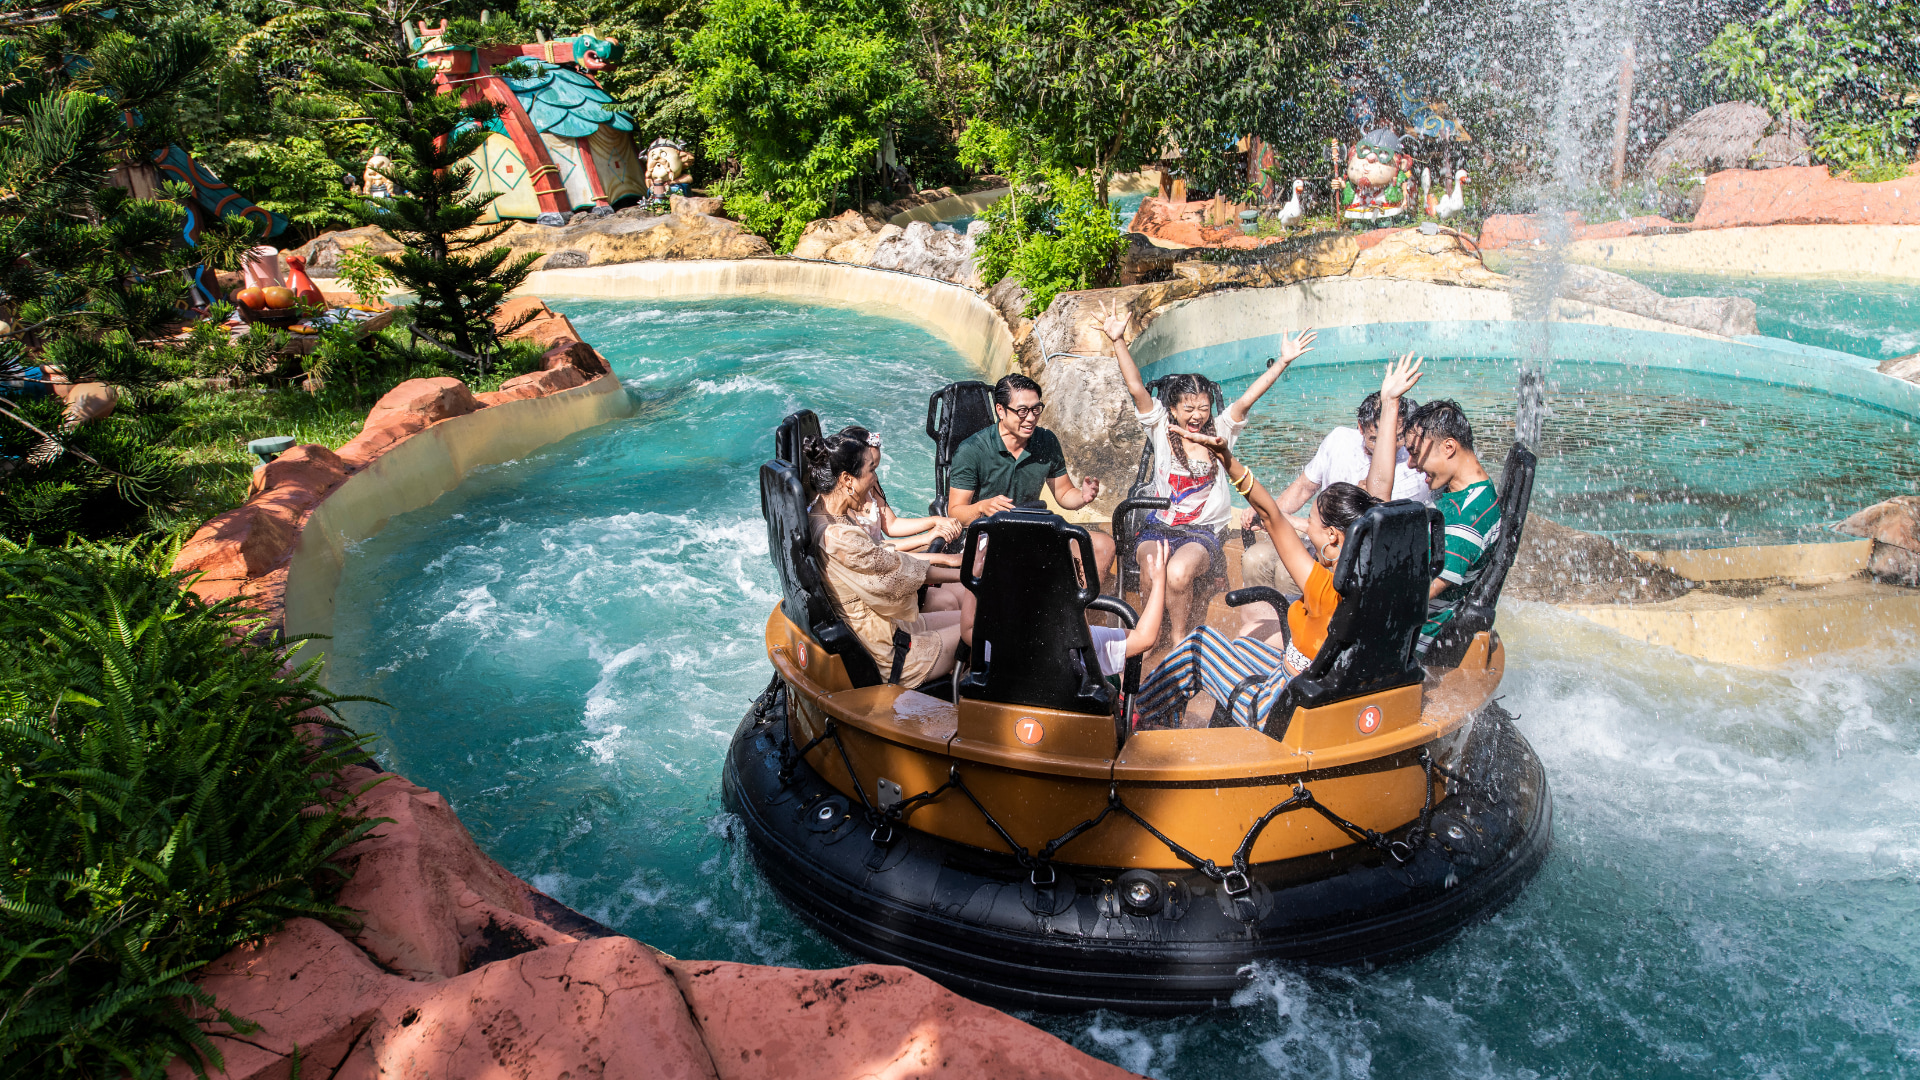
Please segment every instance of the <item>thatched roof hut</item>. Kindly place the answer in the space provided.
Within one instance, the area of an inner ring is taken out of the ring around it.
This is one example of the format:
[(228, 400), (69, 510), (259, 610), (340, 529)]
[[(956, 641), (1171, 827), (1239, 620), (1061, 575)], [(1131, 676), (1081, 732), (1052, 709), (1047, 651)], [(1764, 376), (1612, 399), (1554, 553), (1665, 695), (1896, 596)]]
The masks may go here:
[(1776, 121), (1763, 107), (1747, 102), (1730, 102), (1709, 107), (1694, 114), (1659, 143), (1644, 167), (1644, 175), (1654, 178), (1665, 177), (1670, 171), (1701, 172), (1743, 168), (1760, 169), (1811, 164), (1807, 127), (1799, 121), (1784, 117)]

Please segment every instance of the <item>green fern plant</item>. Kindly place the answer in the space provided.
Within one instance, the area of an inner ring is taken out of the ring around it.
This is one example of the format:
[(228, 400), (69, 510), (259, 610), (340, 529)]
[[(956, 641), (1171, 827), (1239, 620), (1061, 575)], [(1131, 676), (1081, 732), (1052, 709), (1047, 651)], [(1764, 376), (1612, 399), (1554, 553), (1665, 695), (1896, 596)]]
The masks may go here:
[[(340, 809), (341, 769), (363, 757), (362, 743), (328, 715), (339, 700), (317, 682), (318, 661), (298, 662), (297, 645), (262, 643), (259, 620), (237, 601), (203, 602), (165, 569), (172, 550), (164, 545), (37, 547), (0, 542), (0, 875), (0, 1076), (157, 1077), (179, 1056), (201, 1073), (222, 1063), (212, 1035), (253, 1031), (250, 1021), (221, 1009), (187, 977), (222, 953), (274, 930), (292, 916), (350, 920), (334, 900), (343, 878), (330, 859), (378, 825)], [(320, 745), (295, 729), (314, 722), (337, 735)]]

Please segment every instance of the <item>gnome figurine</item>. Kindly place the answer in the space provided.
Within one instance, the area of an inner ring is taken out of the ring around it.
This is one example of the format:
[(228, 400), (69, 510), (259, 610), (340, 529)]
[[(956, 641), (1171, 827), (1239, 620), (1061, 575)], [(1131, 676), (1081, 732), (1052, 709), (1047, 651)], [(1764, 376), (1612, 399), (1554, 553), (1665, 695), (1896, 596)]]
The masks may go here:
[(1348, 151), (1344, 177), (1335, 181), (1334, 188), (1337, 204), (1345, 221), (1375, 223), (1399, 217), (1407, 210), (1412, 194), (1411, 158), (1404, 151), (1401, 139), (1391, 128), (1379, 128), (1369, 132)]

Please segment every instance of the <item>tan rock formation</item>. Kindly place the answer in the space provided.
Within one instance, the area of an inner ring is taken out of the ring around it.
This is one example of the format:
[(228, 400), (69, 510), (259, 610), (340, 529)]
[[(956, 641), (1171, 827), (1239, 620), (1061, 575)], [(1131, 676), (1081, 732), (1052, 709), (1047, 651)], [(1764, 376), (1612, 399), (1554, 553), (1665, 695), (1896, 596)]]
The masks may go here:
[(1600, 269), (1576, 264), (1568, 264), (1561, 268), (1556, 291), (1562, 297), (1724, 336), (1754, 335), (1758, 333), (1756, 302), (1745, 297), (1667, 297), (1629, 278)]
[(1897, 496), (1855, 513), (1836, 526), (1837, 531), (1850, 535), (1869, 538), (1874, 541), (1869, 558), (1869, 569), (1877, 578), (1899, 584), (1920, 587), (1920, 496)]
[(889, 225), (874, 248), (868, 265), (881, 269), (895, 270), (977, 288), (982, 284), (974, 261), (975, 239), (986, 226), (976, 221), (970, 234), (917, 221), (908, 224), (898, 233), (891, 232), (896, 226)]
[(725, 201), (716, 197), (684, 196), (675, 194), (669, 196), (669, 209), (674, 214), (692, 214), (713, 217), (722, 217)]
[(1388, 278), (1484, 288), (1509, 288), (1511, 280), (1488, 270), (1477, 252), (1450, 229), (1428, 234), (1417, 228), (1392, 230), (1358, 252), (1348, 272), (1354, 278)]
[(632, 207), (598, 218), (591, 217), (566, 226), (551, 227), (522, 222), (512, 225), (497, 242), (518, 254), (529, 252), (555, 253), (562, 250), (581, 253), (586, 261), (575, 265), (599, 265), (657, 259), (745, 259), (772, 254), (769, 243), (731, 220), (694, 213), (670, 213), (656, 217)]
[(885, 237), (901, 235), (905, 229), (853, 210), (848, 210), (833, 218), (815, 220), (805, 227), (792, 253), (793, 258), (823, 260), (867, 266), (879, 242)]
[(1914, 383), (1920, 383), (1920, 353), (1915, 353), (1881, 362), (1875, 369), (1879, 372)]
[(1520, 544), (1502, 591), (1503, 599), (1579, 604), (1656, 602), (1677, 597), (1690, 590), (1686, 581), (1666, 568), (1645, 562), (1610, 540), (1564, 526), (1539, 514), (1529, 513)]

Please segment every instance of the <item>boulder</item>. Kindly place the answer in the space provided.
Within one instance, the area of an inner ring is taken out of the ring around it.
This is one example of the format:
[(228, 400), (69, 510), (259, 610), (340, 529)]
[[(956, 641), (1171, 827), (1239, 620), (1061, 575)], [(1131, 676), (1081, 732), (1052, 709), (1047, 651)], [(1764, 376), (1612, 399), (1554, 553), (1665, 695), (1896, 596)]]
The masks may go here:
[(492, 937), (517, 936), (532, 948), (574, 940), (533, 921), (528, 887), (482, 853), (443, 797), (391, 774), (354, 767), (345, 776), (349, 793), (357, 791), (356, 810), (368, 817), (393, 819), (375, 830), (374, 835), (344, 850), (336, 859), (351, 876), (338, 901), (359, 913), (360, 926), (349, 936), (386, 969), (418, 982), (450, 978), (470, 969), (469, 958)]
[(1556, 292), (1561, 297), (1728, 337), (1757, 334), (1757, 305), (1752, 299), (1741, 297), (1667, 297), (1644, 285), (1624, 276), (1584, 265), (1566, 264), (1561, 270)]
[(562, 339), (551, 345), (544, 355), (542, 367), (547, 370), (562, 366), (570, 366), (589, 379), (610, 373), (610, 367), (602, 356), (590, 346), (579, 340)]
[(1530, 600), (1558, 604), (1651, 603), (1682, 596), (1690, 589), (1686, 580), (1663, 567), (1643, 561), (1610, 540), (1563, 526), (1535, 512), (1527, 517), (1520, 546), (1502, 591), (1503, 599)]
[(369, 413), (366, 426), (371, 427), (389, 415), (404, 412), (419, 414), (429, 423), (472, 412), (479, 407), (468, 387), (459, 379), (452, 377), (437, 377), (403, 381), (380, 398)]
[[(357, 469), (365, 467), (394, 445), (428, 426), (430, 422), (424, 413), (406, 410), (383, 413), (377, 417), (371, 414), (358, 435), (338, 449), (339, 456), (351, 466)], [(476, 408), (481, 404), (476, 400)]]
[(833, 218), (814, 220), (805, 227), (792, 253), (793, 258), (823, 260), (867, 266), (882, 239), (903, 234), (905, 229), (888, 224), (885, 220), (849, 210)]
[(1790, 224), (1920, 225), (1920, 177), (1913, 176), (1876, 183), (1857, 183), (1832, 177), (1825, 166), (1785, 167), (1761, 171), (1731, 170), (1707, 176), (1701, 207), (1693, 223), (1695, 229)]
[(249, 499), (270, 491), (300, 490), (310, 492), (316, 503), (346, 478), (351, 470), (348, 464), (334, 452), (321, 445), (311, 444), (293, 447), (253, 473), (248, 494)]
[(1348, 273), (1355, 278), (1386, 278), (1485, 288), (1508, 288), (1511, 280), (1488, 270), (1477, 253), (1455, 232), (1444, 229), (1429, 234), (1418, 228), (1392, 230), (1358, 251)]
[(296, 521), (267, 507), (252, 502), (211, 518), (194, 533), (175, 558), (172, 568), (178, 572), (198, 572), (207, 579), (235, 581), (265, 573), (281, 564), (291, 553), (297, 534)]
[(716, 197), (688, 196), (674, 194), (669, 196), (669, 210), (675, 214), (690, 214), (714, 217), (723, 216), (724, 201)]
[(508, 336), (510, 340), (531, 342), (546, 347), (563, 340), (581, 340), (582, 336), (566, 316), (550, 313), (547, 317), (533, 319), (521, 326)]
[(1920, 496), (1897, 496), (1857, 512), (1834, 527), (1838, 532), (1874, 540), (1869, 560), (1869, 570), (1877, 577), (1899, 584), (1920, 585)]
[(587, 379), (577, 367), (569, 365), (538, 371), (515, 377), (504, 382), (501, 387), (501, 392), (508, 392), (528, 388), (534, 390), (533, 394), (526, 396), (543, 396), (584, 385)]
[(870, 964), (818, 972), (732, 963), (671, 961), (670, 968), (704, 1037), (720, 1080), (798, 1080), (804, 1078), (912, 1077), (918, 1080), (1125, 1080), (1136, 1075), (1082, 1054), (1050, 1035), (998, 1011), (963, 998), (907, 968)]
[(883, 230), (867, 264), (877, 268), (895, 270), (977, 288), (981, 283), (974, 259), (976, 239), (986, 231), (986, 223), (975, 221), (965, 234), (950, 228), (938, 228), (926, 222), (914, 221), (896, 233), (891, 225)]
[(1144, 233), (1130, 232), (1124, 235), (1129, 247), (1120, 254), (1119, 285), (1143, 284), (1167, 279), (1181, 255), (1180, 250), (1156, 246)]
[(516, 336), (517, 329), (536, 321), (556, 317), (556, 313), (540, 298), (531, 296), (518, 296), (505, 301), (496, 311), (492, 319), (496, 331)]
[(396, 256), (402, 252), (403, 247), (376, 226), (363, 226), (324, 234), (289, 253), (299, 255), (305, 260), (308, 274), (314, 277), (336, 277), (340, 268), (340, 256), (346, 250), (365, 244), (371, 254)]
[[(496, 242), (511, 249), (517, 255), (540, 252), (544, 260), (554, 253), (567, 252), (566, 266), (599, 265), (659, 259), (742, 259), (772, 254), (766, 240), (747, 231), (736, 222), (699, 213), (650, 214), (638, 208), (629, 208), (598, 217), (589, 216), (566, 226), (553, 227), (515, 221)], [(550, 264), (544, 261), (535, 263), (537, 269)]]
[(1876, 371), (1910, 382), (1920, 383), (1920, 353), (1915, 353), (1885, 361), (1877, 365)]

